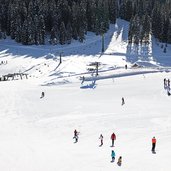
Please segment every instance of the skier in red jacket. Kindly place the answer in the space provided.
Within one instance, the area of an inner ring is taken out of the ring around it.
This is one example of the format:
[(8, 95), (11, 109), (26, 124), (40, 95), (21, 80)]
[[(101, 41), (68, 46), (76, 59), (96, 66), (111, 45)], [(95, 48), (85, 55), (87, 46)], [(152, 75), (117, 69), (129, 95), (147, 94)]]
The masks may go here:
[(154, 136), (152, 139), (152, 152), (155, 153), (156, 140), (156, 138)]
[(116, 140), (116, 136), (113, 132), (111, 136), (112, 144), (112, 148), (114, 145), (114, 140)]

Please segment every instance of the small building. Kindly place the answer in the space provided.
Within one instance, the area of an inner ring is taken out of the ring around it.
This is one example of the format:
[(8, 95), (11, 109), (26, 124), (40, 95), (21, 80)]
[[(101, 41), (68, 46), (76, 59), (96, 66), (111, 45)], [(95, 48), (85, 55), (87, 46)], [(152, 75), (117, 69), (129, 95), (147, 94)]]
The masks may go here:
[(132, 68), (141, 68), (144, 67), (139, 64), (135, 62), (131, 67)]

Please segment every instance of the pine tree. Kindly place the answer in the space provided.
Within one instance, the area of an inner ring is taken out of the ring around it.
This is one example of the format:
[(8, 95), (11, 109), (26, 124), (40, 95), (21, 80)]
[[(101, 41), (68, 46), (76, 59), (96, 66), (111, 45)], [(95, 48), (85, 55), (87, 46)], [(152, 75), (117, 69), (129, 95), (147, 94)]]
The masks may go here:
[(0, 24), (0, 39), (2, 39), (3, 35), (1, 27), (1, 22)]
[(158, 3), (156, 3), (152, 12), (152, 32), (155, 37), (159, 39), (161, 39), (161, 35), (163, 27), (163, 24), (160, 11), (160, 7)]
[(133, 13), (133, 5), (131, 0), (125, 0), (121, 3), (120, 12), (120, 16), (121, 18), (126, 20), (129, 21), (130, 21), (131, 17), (132, 19)]
[(22, 23), (20, 15), (18, 14), (16, 17), (16, 25), (15, 38), (16, 42), (20, 43), (21, 42), (22, 28)]
[(125, 18), (126, 14), (126, 2), (124, 1), (121, 3), (120, 1), (120, 8), (119, 15), (121, 19), (125, 19), (126, 17)]
[(39, 23), (39, 18), (37, 14), (35, 14), (34, 17), (33, 21), (34, 20), (35, 34), (35, 44), (38, 45), (40, 44), (40, 36)]
[(53, 26), (50, 33), (50, 38), (49, 43), (53, 45), (57, 45), (57, 44), (59, 40), (59, 33), (58, 29)]
[(132, 44), (133, 40), (133, 26), (134, 22), (133, 24), (134, 19), (133, 21), (134, 17), (132, 17), (130, 21), (128, 35), (128, 43), (131, 44)]
[(133, 20), (132, 30), (133, 36), (133, 43), (137, 44), (138, 45), (140, 41), (140, 19), (138, 15), (136, 15)]
[(169, 26), (167, 36), (167, 42), (170, 43), (171, 43), (171, 17), (169, 20)]
[(105, 28), (104, 32), (107, 32), (108, 28), (109, 30), (110, 18), (109, 9), (109, 5), (107, 1), (103, 1), (103, 13), (104, 17), (103, 15), (103, 20)]
[(90, 31), (91, 31), (95, 32), (96, 28), (96, 18), (97, 20), (96, 13), (97, 9), (96, 2), (95, 0), (87, 0), (86, 16), (88, 22), (87, 26), (87, 30)]
[(124, 19), (128, 21), (130, 21), (131, 17), (132, 19), (133, 13), (132, 1), (128, 0), (126, 3), (125, 16), (125, 18)]
[(72, 36), (76, 41), (78, 38), (78, 23), (77, 18), (78, 20), (77, 15), (78, 17), (79, 6), (74, 2), (73, 1), (72, 10), (72, 23), (71, 21), (72, 25), (72, 29), (73, 31)]
[(162, 42), (167, 43), (168, 39), (168, 35), (169, 25), (169, 19), (165, 16), (166, 17), (162, 16), (165, 17), (163, 19), (163, 23), (162, 36), (161, 34), (162, 40), (161, 38)]
[(11, 8), (10, 11), (10, 35), (12, 39), (15, 39), (15, 34), (17, 25), (16, 22), (16, 17), (18, 14), (18, 5), (16, 4), (12, 4), (10, 8)]
[(107, 1), (99, 0), (98, 3), (96, 13), (95, 29), (96, 35), (100, 34), (104, 34), (109, 28), (109, 13), (108, 9), (109, 9)]
[(38, 31), (39, 29), (40, 41), (39, 39), (40, 44), (45, 44), (45, 25), (44, 16), (43, 15), (39, 15), (39, 27)]
[(87, 26), (86, 11), (86, 5), (85, 1), (82, 1), (79, 6), (78, 12), (77, 16), (78, 14), (78, 23), (77, 21), (78, 25), (78, 33), (79, 41), (82, 42), (83, 42), (83, 41), (85, 38), (85, 34), (87, 31)]
[(117, 13), (118, 9), (117, 2), (116, 0), (109, 0), (109, 6), (108, 4), (109, 8), (109, 15), (110, 21), (113, 25), (114, 24), (116, 23)]
[(27, 27), (28, 31), (27, 29), (28, 39), (28, 45), (32, 45), (35, 44), (35, 30), (33, 18), (29, 15), (28, 16), (27, 20), (28, 24), (28, 29)]
[(66, 43), (69, 44), (71, 43), (72, 37), (72, 27), (70, 22), (68, 22), (66, 29), (67, 33), (66, 34)]
[(26, 18), (23, 24), (22, 29), (21, 36), (22, 34), (21, 38), (21, 41), (23, 45), (28, 45), (28, 23), (27, 18)]
[(145, 44), (148, 43), (149, 43), (149, 36), (151, 33), (151, 23), (150, 16), (146, 13), (142, 18), (142, 23), (141, 21), (142, 25), (141, 38), (141, 43), (143, 40)]
[(60, 29), (59, 41), (61, 45), (65, 44), (66, 42), (66, 36), (67, 38), (66, 33), (66, 31), (64, 22), (61, 22)]
[(50, 0), (46, 7), (47, 10), (45, 18), (46, 31), (49, 32), (51, 32), (53, 28), (55, 31), (58, 29), (59, 23), (59, 14), (58, 16), (59, 11), (58, 6), (57, 8), (56, 1), (54, 0)]

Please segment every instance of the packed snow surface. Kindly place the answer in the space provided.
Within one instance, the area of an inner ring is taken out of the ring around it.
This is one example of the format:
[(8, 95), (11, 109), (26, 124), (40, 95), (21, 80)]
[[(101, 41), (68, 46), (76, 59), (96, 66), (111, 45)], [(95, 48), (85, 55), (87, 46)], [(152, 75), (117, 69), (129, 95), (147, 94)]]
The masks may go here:
[[(109, 31), (105, 35), (105, 52), (101, 55), (101, 37), (88, 32), (86, 41), (82, 44), (73, 41), (72, 45), (56, 46), (25, 46), (19, 45), (8, 39), (4, 40), (0, 40), (0, 77), (10, 74), (19, 73), (28, 74), (28, 80), (23, 76), (22, 81), (19, 76), (14, 78), (14, 80), (10, 77), (8, 81), (0, 81), (0, 151), (0, 170), (5, 171), (98, 171), (154, 171), (169, 171), (171, 168), (170, 157), (171, 159), (171, 96), (166, 95), (169, 89), (164, 86), (163, 82), (164, 78), (171, 80), (171, 46), (167, 45), (167, 52), (164, 53), (160, 43), (156, 42), (152, 37), (149, 46), (137, 47), (128, 45), (127, 40), (129, 22), (118, 20), (116, 25), (112, 25)], [(154, 135), (157, 139), (156, 148), (156, 154), (151, 153), (151, 140)], [(115, 147), (111, 147), (111, 140), (110, 138), (113, 131), (116, 135)], [(76, 144), (73, 138), (75, 128), (79, 131), (79, 138)], [(116, 154), (115, 162), (111, 164), (111, 150), (114, 150)], [(100, 134), (104, 135), (104, 144), (100, 147)], [(119, 156), (122, 156), (122, 165), (118, 167), (117, 162)], [(125, 100), (125, 105), (121, 105), (121, 100), (123, 96)], [(44, 97), (40, 98), (42, 92), (46, 93)], [(60, 65), (60, 52), (62, 56), (62, 62)], [(98, 63), (98, 73), (95, 71)], [(129, 69), (124, 69), (126, 64)], [(82, 82), (83, 77), (86, 79)]]

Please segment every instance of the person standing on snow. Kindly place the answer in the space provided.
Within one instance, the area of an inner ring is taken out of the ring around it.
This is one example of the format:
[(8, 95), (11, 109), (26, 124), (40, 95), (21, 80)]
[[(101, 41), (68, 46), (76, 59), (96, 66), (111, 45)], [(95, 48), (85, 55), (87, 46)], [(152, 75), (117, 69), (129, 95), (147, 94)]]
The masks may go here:
[(121, 155), (118, 159), (118, 163), (117, 161), (118, 166), (121, 166), (122, 162), (122, 157)]
[(154, 136), (152, 139), (152, 152), (155, 153), (156, 142), (156, 138)]
[(116, 155), (113, 149), (111, 153), (112, 161), (110, 162), (114, 162), (115, 161), (115, 157)]
[(85, 80), (85, 77), (83, 75), (81, 84), (83, 84)]
[(42, 91), (40, 99), (41, 97), (42, 99), (45, 95), (44, 91), (43, 93)]
[(111, 136), (112, 143), (112, 147), (114, 147), (114, 141), (116, 140), (116, 136), (113, 132)]
[(78, 141), (78, 134), (79, 134), (77, 130), (75, 128), (74, 132), (74, 136), (73, 139), (75, 139), (75, 143), (79, 142)]
[(103, 135), (101, 133), (99, 138), (101, 142), (100, 146), (104, 145), (103, 144)]
[(74, 138), (76, 136), (78, 132), (77, 131), (75, 128), (74, 133)]
[(170, 89), (170, 79), (168, 79), (167, 83), (168, 81), (168, 89)]
[(122, 98), (122, 105), (126, 104), (125, 103), (125, 101), (123, 97)]
[(164, 79), (164, 88), (168, 87), (167, 86), (167, 81), (165, 77)]

